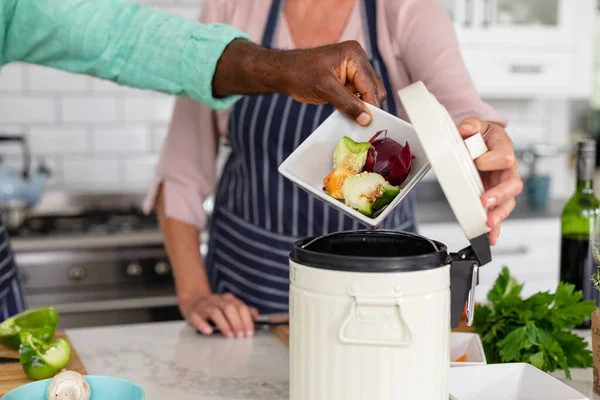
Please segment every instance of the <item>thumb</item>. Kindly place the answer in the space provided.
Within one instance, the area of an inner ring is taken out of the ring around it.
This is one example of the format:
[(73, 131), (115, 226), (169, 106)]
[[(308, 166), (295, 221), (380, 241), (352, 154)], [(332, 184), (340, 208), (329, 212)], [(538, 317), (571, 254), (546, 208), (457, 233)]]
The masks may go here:
[(335, 82), (329, 86), (326, 92), (324, 100), (333, 105), (337, 109), (348, 117), (355, 121), (362, 126), (366, 126), (370, 125), (372, 118), (371, 114), (363, 101), (347, 89), (344, 85), (340, 83), (338, 79), (334, 77)]
[(463, 138), (467, 138), (472, 136), (478, 133), (483, 133), (486, 127), (486, 123), (477, 118), (468, 118), (462, 121), (458, 128), (459, 132)]

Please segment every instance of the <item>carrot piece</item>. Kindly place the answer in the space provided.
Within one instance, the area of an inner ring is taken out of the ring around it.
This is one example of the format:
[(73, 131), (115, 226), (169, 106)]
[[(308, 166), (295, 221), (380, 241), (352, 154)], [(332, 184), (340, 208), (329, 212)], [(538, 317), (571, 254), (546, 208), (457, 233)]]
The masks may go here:
[(323, 183), (326, 191), (329, 195), (335, 198), (340, 200), (344, 200), (342, 189), (343, 184), (346, 178), (354, 174), (350, 170), (344, 167), (340, 167), (335, 169), (323, 179)]
[(464, 355), (463, 355), (454, 361), (457, 362), (466, 362), (467, 358), (465, 353)]

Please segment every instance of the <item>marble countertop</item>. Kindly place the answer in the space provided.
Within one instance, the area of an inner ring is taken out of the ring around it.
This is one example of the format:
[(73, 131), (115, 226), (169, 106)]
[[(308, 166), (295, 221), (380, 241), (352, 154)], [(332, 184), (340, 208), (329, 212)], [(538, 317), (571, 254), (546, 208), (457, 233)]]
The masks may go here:
[[(130, 380), (142, 386), (146, 393), (146, 400), (176, 399), (181, 400), (280, 400), (288, 398), (289, 382), (288, 347), (268, 331), (257, 332), (255, 338), (230, 340), (219, 336), (205, 337), (199, 335), (184, 322), (167, 322), (124, 326), (72, 329), (66, 331), (81, 358), (89, 374), (114, 376)], [(593, 400), (600, 400), (600, 396), (594, 395), (592, 389), (593, 374), (591, 369), (574, 369), (572, 373), (572, 381), (566, 380), (563, 371), (555, 371), (554, 376)], [(583, 337), (590, 339), (589, 332), (582, 332)]]
[(258, 332), (254, 338), (229, 340), (220, 336), (204, 337), (198, 334), (183, 321), (122, 326), (74, 329), (66, 330), (89, 375), (107, 375), (127, 379), (141, 386), (146, 393), (146, 400), (162, 400), (166, 399), (189, 400), (279, 400), (289, 398), (288, 347), (268, 331)]

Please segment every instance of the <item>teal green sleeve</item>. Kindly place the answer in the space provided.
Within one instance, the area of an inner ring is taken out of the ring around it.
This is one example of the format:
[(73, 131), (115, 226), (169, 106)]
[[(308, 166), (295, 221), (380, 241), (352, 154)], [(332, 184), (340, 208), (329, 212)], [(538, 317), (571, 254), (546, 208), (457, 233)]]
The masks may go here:
[(212, 81), (217, 62), (225, 48), (235, 38), (249, 39), (246, 34), (224, 24), (202, 24), (173, 15), (157, 11), (126, 0), (0, 0), (0, 66), (12, 62), (21, 62), (37, 64), (109, 80), (122, 85), (192, 98), (214, 109), (225, 108), (238, 100), (239, 96), (215, 98), (212, 92)]

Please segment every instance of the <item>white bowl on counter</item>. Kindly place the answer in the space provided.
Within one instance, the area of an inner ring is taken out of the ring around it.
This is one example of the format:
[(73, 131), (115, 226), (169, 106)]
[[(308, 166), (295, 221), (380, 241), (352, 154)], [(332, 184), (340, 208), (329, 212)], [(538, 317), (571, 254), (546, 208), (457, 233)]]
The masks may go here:
[[(451, 349), (450, 362), (451, 367), (461, 367), (477, 365), (484, 365), (487, 363), (485, 354), (480, 336), (474, 333), (458, 332), (452, 332), (450, 338), (451, 340), (450, 351)], [(466, 361), (454, 361), (466, 354)]]
[(463, 368), (449, 368), (448, 383), (449, 391), (452, 397), (457, 400), (586, 400), (591, 400), (554, 377), (526, 363), (507, 363), (505, 364), (494, 364), (479, 366), (467, 366)]

